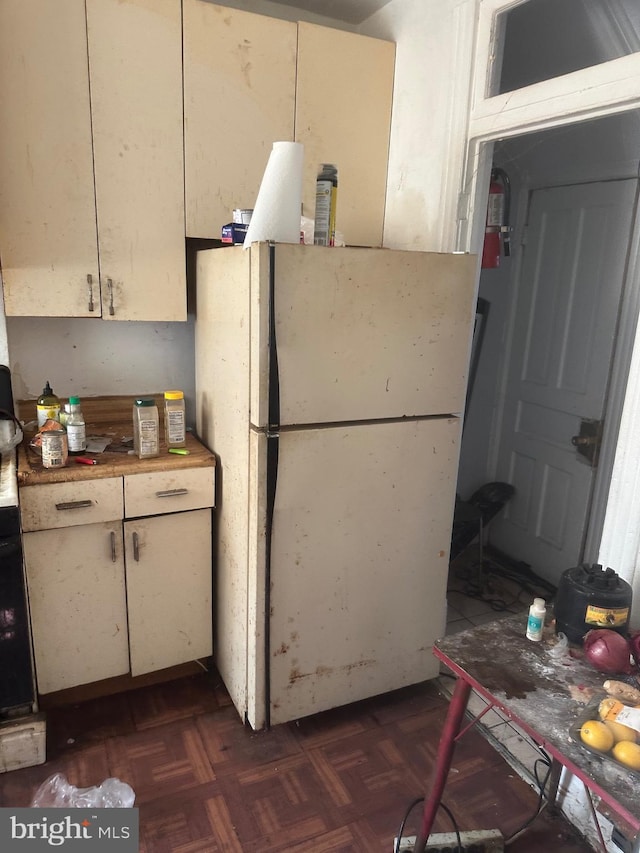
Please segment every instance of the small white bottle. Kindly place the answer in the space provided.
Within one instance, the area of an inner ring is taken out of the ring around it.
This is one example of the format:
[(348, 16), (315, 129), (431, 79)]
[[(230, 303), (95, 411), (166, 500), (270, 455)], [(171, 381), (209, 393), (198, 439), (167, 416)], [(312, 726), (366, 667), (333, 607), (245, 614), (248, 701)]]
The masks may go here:
[(84, 417), (81, 410), (80, 399), (76, 396), (71, 396), (69, 399), (67, 416), (65, 426), (67, 432), (68, 450), (70, 454), (77, 454), (86, 451), (86, 427)]
[(526, 633), (528, 639), (536, 642), (541, 640), (546, 612), (546, 604), (544, 599), (540, 598), (535, 598), (529, 610)]

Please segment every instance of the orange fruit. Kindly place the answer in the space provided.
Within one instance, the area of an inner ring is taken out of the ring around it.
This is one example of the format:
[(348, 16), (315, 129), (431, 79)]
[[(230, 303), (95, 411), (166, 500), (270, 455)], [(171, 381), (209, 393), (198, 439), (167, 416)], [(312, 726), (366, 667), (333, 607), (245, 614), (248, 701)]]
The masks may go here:
[(614, 721), (604, 720), (605, 725), (610, 729), (614, 737), (615, 744), (620, 741), (636, 742), (638, 734), (634, 729), (621, 723)]
[(580, 736), (583, 742), (591, 748), (601, 752), (607, 752), (614, 746), (614, 736), (611, 730), (606, 726), (604, 722), (597, 720), (588, 720), (581, 725), (580, 732)]
[(621, 763), (634, 770), (640, 770), (640, 745), (634, 742), (622, 740), (615, 744), (612, 751), (612, 755)]

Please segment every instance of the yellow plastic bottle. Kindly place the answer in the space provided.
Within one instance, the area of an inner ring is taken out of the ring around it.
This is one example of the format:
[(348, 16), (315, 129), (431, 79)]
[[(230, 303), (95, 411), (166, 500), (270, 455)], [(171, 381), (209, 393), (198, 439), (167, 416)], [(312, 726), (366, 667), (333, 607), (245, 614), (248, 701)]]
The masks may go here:
[(48, 380), (36, 404), (38, 427), (42, 427), (47, 419), (59, 420), (60, 416), (60, 401), (53, 391)]
[(164, 391), (164, 419), (165, 439), (168, 448), (181, 448), (186, 446), (186, 424), (184, 395), (182, 391), (178, 390)]

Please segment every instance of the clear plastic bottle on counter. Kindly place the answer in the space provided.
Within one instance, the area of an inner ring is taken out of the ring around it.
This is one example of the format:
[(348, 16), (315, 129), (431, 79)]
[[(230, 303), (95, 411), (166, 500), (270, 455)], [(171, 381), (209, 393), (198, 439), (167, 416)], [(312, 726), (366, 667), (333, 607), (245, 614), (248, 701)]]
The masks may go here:
[(82, 411), (79, 397), (75, 396), (71, 396), (68, 403), (65, 407), (65, 421), (66, 419), (65, 427), (67, 432), (68, 450), (70, 454), (78, 454), (86, 451), (86, 427), (84, 417)]
[(159, 420), (158, 409), (153, 398), (149, 397), (136, 398), (133, 408), (133, 429), (134, 451), (139, 458), (147, 458), (159, 456)]
[(59, 419), (61, 425), (66, 428), (66, 424), (71, 411), (70, 405), (67, 401), (61, 408)]
[(164, 391), (164, 423), (166, 444), (168, 448), (177, 447), (185, 447), (186, 443), (186, 423), (184, 393), (179, 390)]
[(53, 391), (48, 380), (47, 380), (42, 392), (36, 403), (38, 428), (42, 427), (47, 419), (59, 420), (60, 414), (60, 401)]

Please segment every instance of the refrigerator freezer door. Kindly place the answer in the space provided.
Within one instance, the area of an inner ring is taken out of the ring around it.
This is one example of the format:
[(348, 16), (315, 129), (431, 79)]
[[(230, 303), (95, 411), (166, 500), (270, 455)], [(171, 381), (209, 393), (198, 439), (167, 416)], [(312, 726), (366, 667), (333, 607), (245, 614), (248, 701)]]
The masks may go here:
[(252, 329), (261, 330), (252, 349), (251, 421), (262, 428), (268, 423), (269, 356), (266, 314), (273, 294), (281, 425), (297, 425), (458, 413), (463, 409), (471, 335), (476, 264), (474, 256), (355, 248), (330, 248), (280, 244), (275, 247), (271, 275), (255, 274), (260, 245), (254, 244), (252, 251)]
[(460, 422), (454, 418), (431, 419), (291, 431), (281, 434), (271, 553), (269, 667), (271, 724), (280, 723), (435, 677), (439, 666), (432, 654), (433, 641), (444, 634), (448, 564)]

